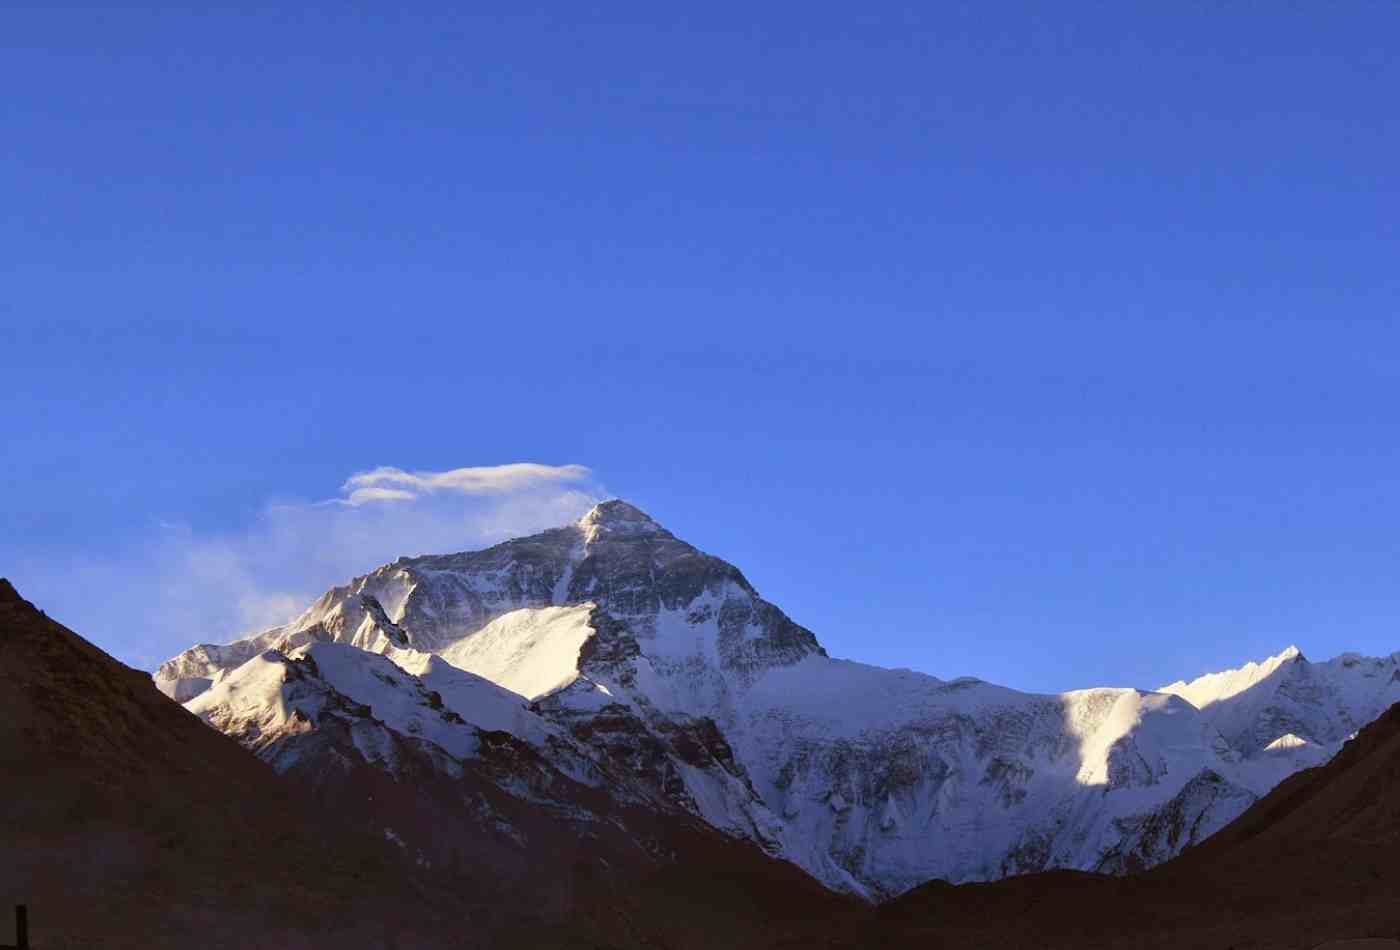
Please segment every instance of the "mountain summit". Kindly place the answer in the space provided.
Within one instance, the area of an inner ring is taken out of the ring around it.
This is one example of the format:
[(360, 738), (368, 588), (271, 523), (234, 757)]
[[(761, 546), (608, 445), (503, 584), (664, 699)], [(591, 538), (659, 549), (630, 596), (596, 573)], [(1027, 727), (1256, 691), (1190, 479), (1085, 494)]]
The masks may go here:
[[(934, 878), (971, 882), (1054, 868), (1120, 871), (1159, 863), (1228, 823), (1288, 773), (1326, 760), (1349, 731), (1399, 697), (1394, 660), (1336, 661), (1324, 674), (1299, 656), (1212, 679), (1210, 705), (1198, 704), (1194, 684), (1174, 684), (1164, 692), (1103, 688), (1033, 695), (966, 678), (952, 681), (829, 658), (813, 634), (761, 597), (737, 568), (680, 540), (635, 506), (612, 499), (575, 523), (473, 552), (400, 559), (327, 592), (294, 621), (227, 646), (199, 645), (161, 665), (155, 677), (162, 689), (226, 731), (265, 712), (227, 708), (244, 690), (209, 693), (254, 661), (273, 671), (320, 657), (316, 643), (358, 648), (335, 653), (344, 683), (383, 683), (385, 657), (408, 677), (397, 697), (450, 695), (429, 681), (469, 675), (517, 694), (524, 712), (508, 730), (566, 775), (661, 810), (677, 810), (805, 869), (829, 887), (877, 900)], [(414, 705), (402, 721), (381, 714), (376, 688), (351, 698), (382, 726), (430, 743), (436, 726)], [(468, 725), (477, 713), (466, 706), (454, 709)]]
[(660, 536), (671, 537), (670, 533), (641, 510), (619, 498), (598, 504), (577, 523), (591, 539), (603, 533), (628, 537), (645, 536)]

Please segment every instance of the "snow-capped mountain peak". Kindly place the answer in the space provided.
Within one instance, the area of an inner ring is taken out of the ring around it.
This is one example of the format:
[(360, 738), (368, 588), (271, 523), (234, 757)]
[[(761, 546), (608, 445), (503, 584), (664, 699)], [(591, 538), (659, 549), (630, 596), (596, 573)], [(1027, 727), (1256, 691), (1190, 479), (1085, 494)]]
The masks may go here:
[[(1400, 695), (1394, 659), (1345, 658), (1311, 665), (1295, 647), (1266, 660), (1147, 693), (1129, 689), (1086, 689), (1055, 696), (1027, 694), (969, 678), (946, 679), (828, 658), (815, 636), (760, 596), (739, 569), (680, 540), (640, 509), (612, 499), (572, 524), (475, 552), (401, 559), (329, 591), (294, 622), (229, 646), (198, 646), (161, 666), (156, 679), (168, 693), (196, 708), (228, 709), (234, 697), (225, 689), (218, 703), (197, 698), (270, 648), (288, 655), (325, 641), (378, 654), (417, 677), (471, 677), (464, 693), (509, 731), (554, 756), (584, 748), (604, 775), (627, 776), (628, 794), (676, 808), (797, 864), (831, 887), (870, 897), (888, 896), (932, 878), (979, 880), (1056, 867), (1119, 870), (1157, 863), (1220, 828), (1291, 771), (1324, 761), (1342, 740)], [(408, 683), (395, 695), (397, 722), (429, 741), (439, 724)], [(337, 691), (360, 702), (373, 682), (325, 664)], [(513, 691), (530, 704), (521, 708), (481, 694), (484, 680)], [(427, 684), (450, 709), (456, 702), (454, 690)]]
[(1306, 661), (1297, 645), (1290, 645), (1278, 654), (1256, 662), (1249, 662), (1240, 667), (1206, 674), (1189, 681), (1179, 681), (1160, 687), (1157, 691), (1181, 696), (1202, 709), (1215, 703), (1220, 702), (1249, 689), (1273, 674), (1284, 664), (1301, 658)]
[(601, 537), (674, 537), (669, 532), (644, 512), (620, 498), (599, 503), (577, 522), (587, 541), (591, 542)]
[(1290, 742), (1276, 743), (1291, 737), (1334, 753), (1345, 739), (1400, 699), (1400, 659), (1394, 654), (1379, 659), (1348, 653), (1318, 664), (1308, 660), (1295, 645), (1274, 656), (1233, 669), (1207, 674), (1189, 682), (1181, 681), (1162, 687), (1160, 691), (1181, 696), (1202, 711), (1204, 715), (1244, 757), (1255, 756), (1261, 752), (1300, 747)]

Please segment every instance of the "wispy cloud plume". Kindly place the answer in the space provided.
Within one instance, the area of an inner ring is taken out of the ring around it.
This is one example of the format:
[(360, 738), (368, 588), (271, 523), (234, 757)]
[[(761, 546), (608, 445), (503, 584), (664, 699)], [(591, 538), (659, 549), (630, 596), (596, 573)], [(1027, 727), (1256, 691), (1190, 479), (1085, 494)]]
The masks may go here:
[(468, 495), (497, 495), (557, 484), (583, 482), (592, 474), (587, 467), (576, 464), (557, 466), (534, 463), (512, 463), (505, 465), (465, 467), (438, 472), (426, 471), (409, 472), (399, 468), (384, 466), (352, 475), (342, 486), (343, 498), (336, 500), (343, 504), (357, 506), (373, 502), (414, 500), (428, 494), (452, 492)]
[(106, 558), (21, 565), (22, 592), (62, 621), (132, 665), (148, 668), (195, 642), (221, 642), (292, 618), (326, 589), (398, 557), (473, 549), (575, 520), (605, 496), (585, 465), (514, 464), (413, 472), (386, 466), (351, 475), (331, 502), (269, 501), (249, 524), (234, 532), (203, 534), (186, 524), (164, 523), (124, 551)]

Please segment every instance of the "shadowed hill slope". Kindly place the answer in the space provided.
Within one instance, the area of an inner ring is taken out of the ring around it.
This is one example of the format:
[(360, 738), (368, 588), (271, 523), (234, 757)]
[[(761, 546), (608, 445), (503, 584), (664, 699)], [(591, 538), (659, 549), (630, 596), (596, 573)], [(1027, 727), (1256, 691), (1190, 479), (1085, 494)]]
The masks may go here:
[(453, 894), (427, 892), (403, 874), (402, 862), (385, 843), (351, 831), (314, 813), (262, 763), (158, 693), (145, 673), (126, 667), (35, 609), (0, 579), (0, 797), (1, 830), (0, 901), (29, 902), (35, 948), (79, 946), (140, 936), (145, 946), (267, 947), (398, 946), (485, 913)]
[(403, 808), (404, 821), (431, 810), (412, 787), (379, 781), (362, 788), (362, 803), (347, 788), (328, 799), (314, 785), (279, 776), (245, 750), (159, 693), (147, 675), (123, 665), (43, 614), (0, 578), (0, 904), (28, 902), (35, 950), (97, 946), (286, 948), (551, 947), (756, 947), (809, 933), (813, 923), (867, 912), (830, 894), (796, 868), (701, 827), (657, 821), (654, 840), (673, 860), (616, 865), (585, 843), (564, 839), (540, 859), (538, 873), (499, 882), (487, 848), (473, 867), (427, 870), (408, 863), (388, 841), (370, 834), (367, 819), (383, 812), (368, 800), (377, 795)]
[(1356, 857), (1358, 849), (1392, 851), (1400, 841), (1400, 705), (1395, 705), (1362, 730), (1327, 765), (1290, 776), (1232, 825), (1187, 854), (1178, 863), (1184, 867), (1240, 859), (1260, 860), (1304, 852), (1313, 858), (1331, 852)]

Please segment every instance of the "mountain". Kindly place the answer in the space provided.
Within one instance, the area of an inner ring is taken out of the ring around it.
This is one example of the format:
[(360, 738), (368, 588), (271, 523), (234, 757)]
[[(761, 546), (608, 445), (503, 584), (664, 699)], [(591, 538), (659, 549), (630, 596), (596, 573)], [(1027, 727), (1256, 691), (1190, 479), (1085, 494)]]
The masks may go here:
[[(624, 803), (668, 814), (682, 813), (802, 868), (828, 887), (870, 899), (889, 898), (930, 879), (977, 881), (1057, 868), (1118, 872), (1157, 865), (1228, 824), (1289, 773), (1329, 758), (1345, 734), (1381, 709), (1397, 660), (1335, 661), (1322, 672), (1293, 657), (1157, 692), (1104, 688), (1049, 695), (1026, 694), (968, 678), (949, 680), (829, 658), (814, 636), (760, 596), (736, 567), (691, 547), (625, 501), (603, 502), (577, 523), (475, 552), (401, 559), (327, 592), (293, 622), (231, 645), (200, 645), (162, 664), (155, 674), (159, 688), (255, 749), (260, 744), (233, 715), (225, 685), (249, 664), (301, 664), (325, 643), (352, 647), (347, 663), (378, 653), (399, 668), (411, 693), (431, 688), (423, 678), (468, 673), (518, 695), (528, 709), (502, 728), (571, 780), (619, 796)], [(436, 745), (421, 713), (417, 733), (361, 694), (362, 719), (379, 718), (390, 732)]]
[[(30, 903), (35, 946), (268, 947), (877, 947), (1313, 947), (1331, 938), (1399, 934), (1400, 826), (1400, 707), (1365, 727), (1327, 765), (1290, 776), (1223, 831), (1148, 872), (1121, 877), (1053, 870), (983, 884), (928, 883), (873, 911), (836, 898), (788, 864), (693, 820), (681, 788), (670, 804), (650, 798), (651, 778), (602, 773), (620, 752), (589, 745), (535, 704), (427, 654), (389, 658), (323, 639), (256, 656), (211, 680), (196, 711), (238, 737), (235, 744), (157, 692), (146, 675), (125, 667), (37, 610), (0, 579), (0, 770), (8, 794), (0, 799), (0, 894)], [(1281, 746), (1303, 748), (1313, 741), (1296, 735)], [(1183, 701), (1146, 693), (1169, 710)], [(700, 750), (676, 739), (700, 763)]]
[(1389, 915), (1389, 935), (1400, 935), (1400, 904), (1394, 900), (1400, 876), (1400, 772), (1400, 707), (1397, 703), (1364, 728), (1325, 765), (1291, 775), (1223, 832), (1182, 856), (1170, 869), (1178, 876), (1194, 874), (1224, 882), (1257, 877), (1253, 882), (1233, 884), (1244, 892), (1268, 891), (1277, 902), (1305, 899), (1315, 905), (1335, 904), (1338, 911), (1374, 903)]
[(1240, 753), (1248, 756), (1311, 744), (1333, 754), (1344, 741), (1400, 699), (1400, 652), (1384, 658), (1370, 658), (1349, 652), (1324, 663), (1312, 663), (1294, 646), (1276, 656), (1232, 670), (1205, 675), (1188, 683), (1179, 681), (1160, 688), (1161, 692), (1181, 696), (1202, 711), (1205, 717)]
[(29, 904), (33, 945), (40, 949), (95, 946), (287, 948), (670, 947), (762, 946), (809, 931), (812, 914), (827, 922), (858, 912), (790, 865), (714, 831), (678, 809), (626, 800), (625, 777), (599, 775), (589, 758), (574, 759), (570, 738), (529, 711), (516, 695), (424, 654), (416, 674), (356, 648), (325, 642), (254, 656), (201, 694), (197, 713), (239, 739), (234, 743), (155, 690), (148, 675), (126, 667), (37, 610), (0, 578), (0, 805), (0, 900)]
[(564, 909), (571, 883), (555, 869), (585, 860), (619, 868), (652, 865), (675, 849), (665, 842), (674, 825), (700, 826), (692, 816), (589, 753), (560, 728), (530, 711), (520, 697), (429, 655), (419, 655), (427, 672), (416, 676), (386, 658), (342, 643), (314, 642), (286, 652), (268, 650), (243, 663), (187, 704), (189, 710), (248, 749), (324, 806), (379, 830), (422, 869), (488, 867), (498, 883), (532, 892), (536, 904)]
[(410, 881), (395, 848), (319, 810), (305, 808), (295, 790), (230, 740), (205, 726), (153, 689), (148, 675), (122, 665), (25, 602), (8, 581), (0, 580), (0, 785), (0, 895), (29, 904), (36, 947), (115, 945), (114, 938), (141, 934), (143, 947), (335, 947), (393, 937), (409, 941), (458, 922), (484, 919), (488, 910), (455, 894)]
[(1400, 934), (1400, 903), (1395, 898), (1400, 869), (1400, 706), (1393, 706), (1352, 738), (1328, 764), (1293, 774), (1214, 837), (1149, 872), (1127, 877), (1055, 872), (957, 888), (938, 881), (914, 890), (878, 910), (876, 922), (862, 921), (831, 935), (829, 947), (901, 946), (1038, 948), (1231, 948), (1237, 950), (1332, 947), (1330, 942), (1382, 938), (1375, 947), (1391, 946)]

